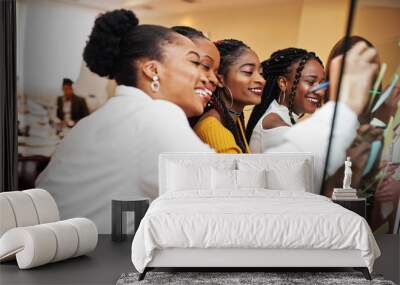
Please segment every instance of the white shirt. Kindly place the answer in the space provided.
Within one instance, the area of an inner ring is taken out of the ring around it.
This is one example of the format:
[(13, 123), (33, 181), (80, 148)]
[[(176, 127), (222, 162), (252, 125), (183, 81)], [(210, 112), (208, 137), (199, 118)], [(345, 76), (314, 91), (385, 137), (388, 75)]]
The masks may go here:
[(55, 153), (48, 166), (37, 179), (36, 185), (49, 191), (55, 199), (60, 211), (61, 218), (86, 217), (94, 221), (100, 233), (111, 233), (111, 200), (119, 196), (132, 197), (148, 197), (152, 199), (158, 196), (158, 155), (163, 152), (212, 152), (210, 148), (199, 139), (191, 129), (183, 110), (173, 103), (163, 100), (154, 100), (139, 89), (125, 86), (118, 86), (116, 90), (116, 96), (110, 99), (107, 103), (92, 114), (80, 121), (57, 147)]
[[(158, 155), (163, 152), (213, 152), (210, 148), (201, 141), (192, 130), (182, 109), (170, 102), (162, 100), (154, 100), (139, 89), (125, 86), (117, 86), (116, 96), (112, 98), (102, 107), (79, 122), (58, 146), (49, 164), (35, 182), (38, 187), (48, 190), (55, 199), (60, 211), (61, 218), (86, 217), (94, 221), (100, 233), (111, 233), (111, 199), (121, 196), (144, 197), (155, 198), (158, 194)], [(328, 103), (307, 120), (292, 127), (286, 132), (283, 143), (265, 152), (312, 152), (315, 156), (315, 166), (320, 172), (316, 180), (321, 182), (326, 149), (329, 139), (329, 132), (334, 103)], [(343, 164), (346, 150), (356, 135), (357, 117), (345, 104), (339, 103), (337, 121), (332, 148), (332, 159), (327, 173), (332, 174)], [(320, 189), (316, 183), (313, 188)]]
[[(329, 138), (335, 102), (328, 102), (311, 116), (305, 120), (293, 126), (285, 117), (286, 111), (272, 104), (272, 108), (267, 110), (267, 112), (272, 110), (282, 117), (287, 124), (289, 122), (291, 127), (281, 127), (277, 128), (276, 132), (262, 129), (262, 119), (266, 116), (263, 116), (257, 124), (258, 128), (255, 137), (251, 137), (254, 152), (311, 152), (314, 156), (314, 192), (320, 195), (320, 187), (321, 187)], [(346, 159), (346, 151), (356, 136), (356, 132), (359, 125), (357, 116), (346, 104), (339, 102), (338, 104), (334, 131), (330, 153), (330, 158), (327, 170), (328, 176), (333, 175), (339, 167), (341, 167)], [(272, 137), (272, 142), (268, 142), (270, 134)]]
[[(293, 125), (290, 119), (289, 112), (288, 108), (284, 105), (278, 104), (276, 100), (273, 100), (268, 108), (264, 114), (257, 123), (253, 130), (252, 135), (250, 139), (249, 146), (252, 153), (262, 153), (270, 148), (278, 146), (284, 143), (284, 135), (290, 128)], [(285, 126), (268, 129), (264, 129), (262, 125), (264, 118), (271, 113), (277, 114), (288, 126)], [(297, 115), (293, 114), (296, 121)]]
[(63, 109), (64, 117), (64, 121), (69, 122), (71, 119), (71, 100), (66, 100), (64, 97), (63, 100)]

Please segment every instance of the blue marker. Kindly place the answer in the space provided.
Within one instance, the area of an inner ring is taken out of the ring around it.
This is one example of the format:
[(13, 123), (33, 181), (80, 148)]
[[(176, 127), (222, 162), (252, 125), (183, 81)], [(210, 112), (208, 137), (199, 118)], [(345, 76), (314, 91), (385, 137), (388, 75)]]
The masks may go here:
[(308, 92), (309, 93), (314, 93), (322, 89), (326, 89), (329, 85), (330, 82), (329, 81), (325, 81), (311, 88)]

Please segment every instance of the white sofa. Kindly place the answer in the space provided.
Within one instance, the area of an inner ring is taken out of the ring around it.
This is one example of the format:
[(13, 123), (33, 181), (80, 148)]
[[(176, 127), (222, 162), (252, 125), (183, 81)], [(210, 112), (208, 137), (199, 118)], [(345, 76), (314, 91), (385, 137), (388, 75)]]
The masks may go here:
[(31, 189), (23, 191), (4, 192), (0, 193), (0, 214), (1, 218), (0, 227), (0, 262), (16, 259), (20, 269), (26, 269), (83, 255), (95, 249), (97, 244), (98, 234), (95, 224), (91, 221), (85, 218), (77, 218), (61, 221), (59, 221), (59, 213), (58, 208), (53, 198), (47, 191), (40, 189)]

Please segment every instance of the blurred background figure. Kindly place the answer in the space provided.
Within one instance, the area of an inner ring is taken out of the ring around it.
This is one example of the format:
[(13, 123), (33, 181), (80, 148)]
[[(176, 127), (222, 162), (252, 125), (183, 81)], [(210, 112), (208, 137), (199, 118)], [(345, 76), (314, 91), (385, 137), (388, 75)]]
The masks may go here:
[(59, 96), (57, 100), (57, 117), (63, 122), (64, 126), (70, 127), (70, 128), (74, 126), (78, 121), (88, 115), (89, 115), (89, 111), (85, 99), (81, 97), (74, 94), (73, 85), (73, 81), (64, 77), (62, 87), (63, 92), (63, 96)]

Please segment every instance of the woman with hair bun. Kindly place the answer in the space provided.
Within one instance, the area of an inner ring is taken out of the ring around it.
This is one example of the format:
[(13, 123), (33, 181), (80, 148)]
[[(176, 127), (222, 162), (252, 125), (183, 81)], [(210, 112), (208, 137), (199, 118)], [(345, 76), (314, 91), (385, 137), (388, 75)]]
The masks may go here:
[[(132, 12), (124, 10), (117, 10), (103, 14), (97, 19), (84, 51), (84, 58), (90, 70), (99, 75), (115, 79), (118, 85), (115, 96), (99, 109), (79, 122), (58, 146), (49, 164), (36, 181), (36, 185), (49, 191), (55, 199), (59, 207), (61, 219), (66, 219), (79, 216), (94, 220), (100, 234), (111, 233), (111, 201), (120, 197), (147, 197), (152, 199), (158, 196), (158, 155), (164, 152), (213, 152), (210, 148), (199, 139), (190, 127), (187, 117), (200, 115), (204, 108), (201, 96), (208, 79), (199, 71), (199, 55), (195, 45), (190, 39), (164, 27), (149, 25), (139, 25), (138, 20)], [(370, 70), (375, 67), (371, 58), (371, 50), (358, 47), (354, 52), (350, 51), (348, 58), (351, 68), (346, 68), (341, 98), (342, 102), (339, 109), (348, 108), (347, 113), (342, 114), (346, 122), (338, 121), (341, 132), (351, 133), (359, 109), (365, 106), (369, 88), (365, 82), (371, 82)], [(290, 151), (295, 146), (298, 151), (307, 151), (311, 148), (325, 146), (327, 139), (327, 132), (317, 135), (321, 128), (329, 129), (330, 122), (316, 118), (298, 124), (287, 132), (287, 143), (277, 151)], [(336, 150), (338, 155), (344, 155), (346, 149), (354, 137), (349, 134), (350, 142), (346, 141), (334, 132), (334, 138), (338, 137)], [(303, 133), (306, 129), (310, 129), (309, 134), (316, 137), (311, 141), (302, 141), (298, 142), (290, 137), (298, 137), (298, 132)], [(354, 78), (362, 79), (363, 84), (357, 84)], [(349, 95), (357, 92), (356, 100)]]
[(197, 116), (203, 113), (204, 106), (202, 96), (210, 81), (199, 71), (200, 60), (197, 48), (191, 40), (167, 28), (153, 25), (141, 25), (133, 12), (125, 10), (116, 10), (102, 15), (96, 19), (95, 24), (83, 53), (83, 57), (89, 69), (100, 76), (115, 79), (118, 85), (115, 96), (94, 113), (79, 122), (59, 145), (47, 168), (39, 177), (36, 184), (52, 193), (59, 207), (62, 218), (70, 218), (78, 216), (88, 217), (96, 223), (100, 233), (109, 233), (111, 229), (111, 199), (120, 195), (154, 198), (158, 196), (158, 155), (163, 152), (211, 152), (210, 148), (201, 141), (190, 128), (187, 117)]

